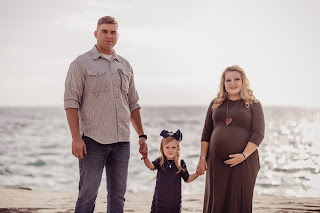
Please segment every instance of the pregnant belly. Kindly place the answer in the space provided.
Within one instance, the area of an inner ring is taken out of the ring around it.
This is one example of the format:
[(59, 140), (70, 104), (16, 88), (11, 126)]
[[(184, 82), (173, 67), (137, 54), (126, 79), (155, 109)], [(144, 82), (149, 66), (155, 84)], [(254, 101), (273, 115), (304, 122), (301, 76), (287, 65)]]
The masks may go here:
[(229, 159), (229, 155), (243, 152), (244, 149), (247, 143), (250, 136), (250, 132), (245, 129), (239, 127), (233, 126), (219, 126), (214, 129), (214, 130), (211, 136), (210, 147), (210, 151), (214, 156), (214, 158), (218, 158), (222, 160), (224, 160)]

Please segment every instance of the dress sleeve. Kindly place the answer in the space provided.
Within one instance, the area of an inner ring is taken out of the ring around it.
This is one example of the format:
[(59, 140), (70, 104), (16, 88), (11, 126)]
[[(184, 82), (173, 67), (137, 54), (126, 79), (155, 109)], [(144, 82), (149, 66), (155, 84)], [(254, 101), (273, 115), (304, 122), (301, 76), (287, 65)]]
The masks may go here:
[(161, 159), (159, 158), (155, 159), (152, 163), (154, 166), (154, 170), (157, 169), (159, 169), (160, 165), (160, 163)]
[(213, 124), (212, 115), (212, 111), (213, 101), (212, 101), (209, 106), (207, 112), (205, 121), (203, 130), (201, 140), (202, 141), (210, 142), (210, 138), (213, 130)]
[(257, 145), (258, 146), (260, 145), (264, 137), (265, 128), (264, 115), (262, 107), (259, 101), (258, 103), (253, 103), (251, 107), (252, 117), (251, 127), (252, 131), (251, 138), (250, 136), (249, 142), (251, 142)]
[(189, 175), (186, 164), (185, 164), (184, 160), (181, 160), (181, 165), (182, 169), (181, 173), (182, 171), (182, 177), (184, 181), (188, 181)]

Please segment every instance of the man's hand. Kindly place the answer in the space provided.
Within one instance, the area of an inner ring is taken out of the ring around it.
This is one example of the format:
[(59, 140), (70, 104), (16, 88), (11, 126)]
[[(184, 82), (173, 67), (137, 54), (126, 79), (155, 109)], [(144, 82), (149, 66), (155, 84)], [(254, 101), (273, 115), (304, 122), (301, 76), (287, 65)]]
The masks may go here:
[(142, 137), (140, 138), (139, 139), (139, 151), (142, 156), (141, 160), (145, 159), (147, 156), (148, 151), (148, 147), (146, 143), (146, 138)]
[(83, 159), (83, 153), (86, 154), (87, 154), (86, 146), (84, 142), (81, 137), (76, 137), (78, 138), (73, 138), (72, 143), (72, 154), (79, 159)]
[(142, 148), (142, 151), (140, 153), (143, 155), (141, 159), (142, 160), (146, 159), (148, 156), (148, 148), (147, 143), (145, 143)]

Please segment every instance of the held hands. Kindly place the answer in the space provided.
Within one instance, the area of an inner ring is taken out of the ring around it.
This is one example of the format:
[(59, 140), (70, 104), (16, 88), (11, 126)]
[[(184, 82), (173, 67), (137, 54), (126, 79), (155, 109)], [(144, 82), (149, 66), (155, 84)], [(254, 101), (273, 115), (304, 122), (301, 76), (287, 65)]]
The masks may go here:
[(233, 167), (237, 165), (246, 160), (245, 156), (241, 153), (237, 153), (239, 154), (232, 154), (228, 156), (231, 158), (223, 162), (226, 164), (231, 166), (229, 167)]
[(148, 151), (148, 147), (146, 142), (146, 138), (142, 137), (140, 138), (139, 139), (139, 151), (142, 156), (141, 160), (145, 159), (146, 158), (147, 158)]
[(207, 169), (207, 163), (206, 159), (199, 159), (198, 165), (196, 171), (197, 175), (203, 175), (204, 173)]
[(81, 137), (75, 137), (77, 138), (73, 138), (72, 143), (72, 154), (79, 159), (83, 159), (83, 154), (87, 154), (86, 146), (84, 142)]

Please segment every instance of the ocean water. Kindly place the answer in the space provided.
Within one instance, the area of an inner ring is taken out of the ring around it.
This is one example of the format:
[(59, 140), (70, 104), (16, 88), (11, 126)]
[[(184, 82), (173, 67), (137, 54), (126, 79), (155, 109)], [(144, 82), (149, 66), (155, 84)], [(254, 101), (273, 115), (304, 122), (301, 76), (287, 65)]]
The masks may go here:
[[(33, 107), (29, 108), (15, 107), (7, 108), (1, 107), (0, 115), (0, 187), (22, 187), (45, 191), (77, 191), (79, 177), (78, 172), (78, 161), (71, 153), (71, 139), (63, 107), (41, 108)], [(320, 197), (320, 109), (289, 107), (264, 107), (266, 126), (266, 131), (264, 140), (259, 148), (261, 168), (256, 183), (255, 194), (264, 195), (307, 196)], [(152, 160), (159, 156), (160, 134), (162, 129), (173, 130), (179, 129), (183, 132), (182, 151), (182, 157), (186, 162), (189, 172), (195, 172), (200, 152), (200, 139), (207, 107), (144, 107), (141, 112), (145, 131), (148, 135), (149, 157)], [(127, 191), (132, 192), (143, 192), (152, 193), (154, 189), (156, 172), (151, 171), (145, 167), (138, 151), (138, 139), (132, 127), (131, 146), (131, 159), (130, 157)], [(183, 183), (183, 193), (204, 193), (205, 177), (204, 175), (189, 184)], [(105, 190), (106, 186), (104, 176), (99, 190)]]

